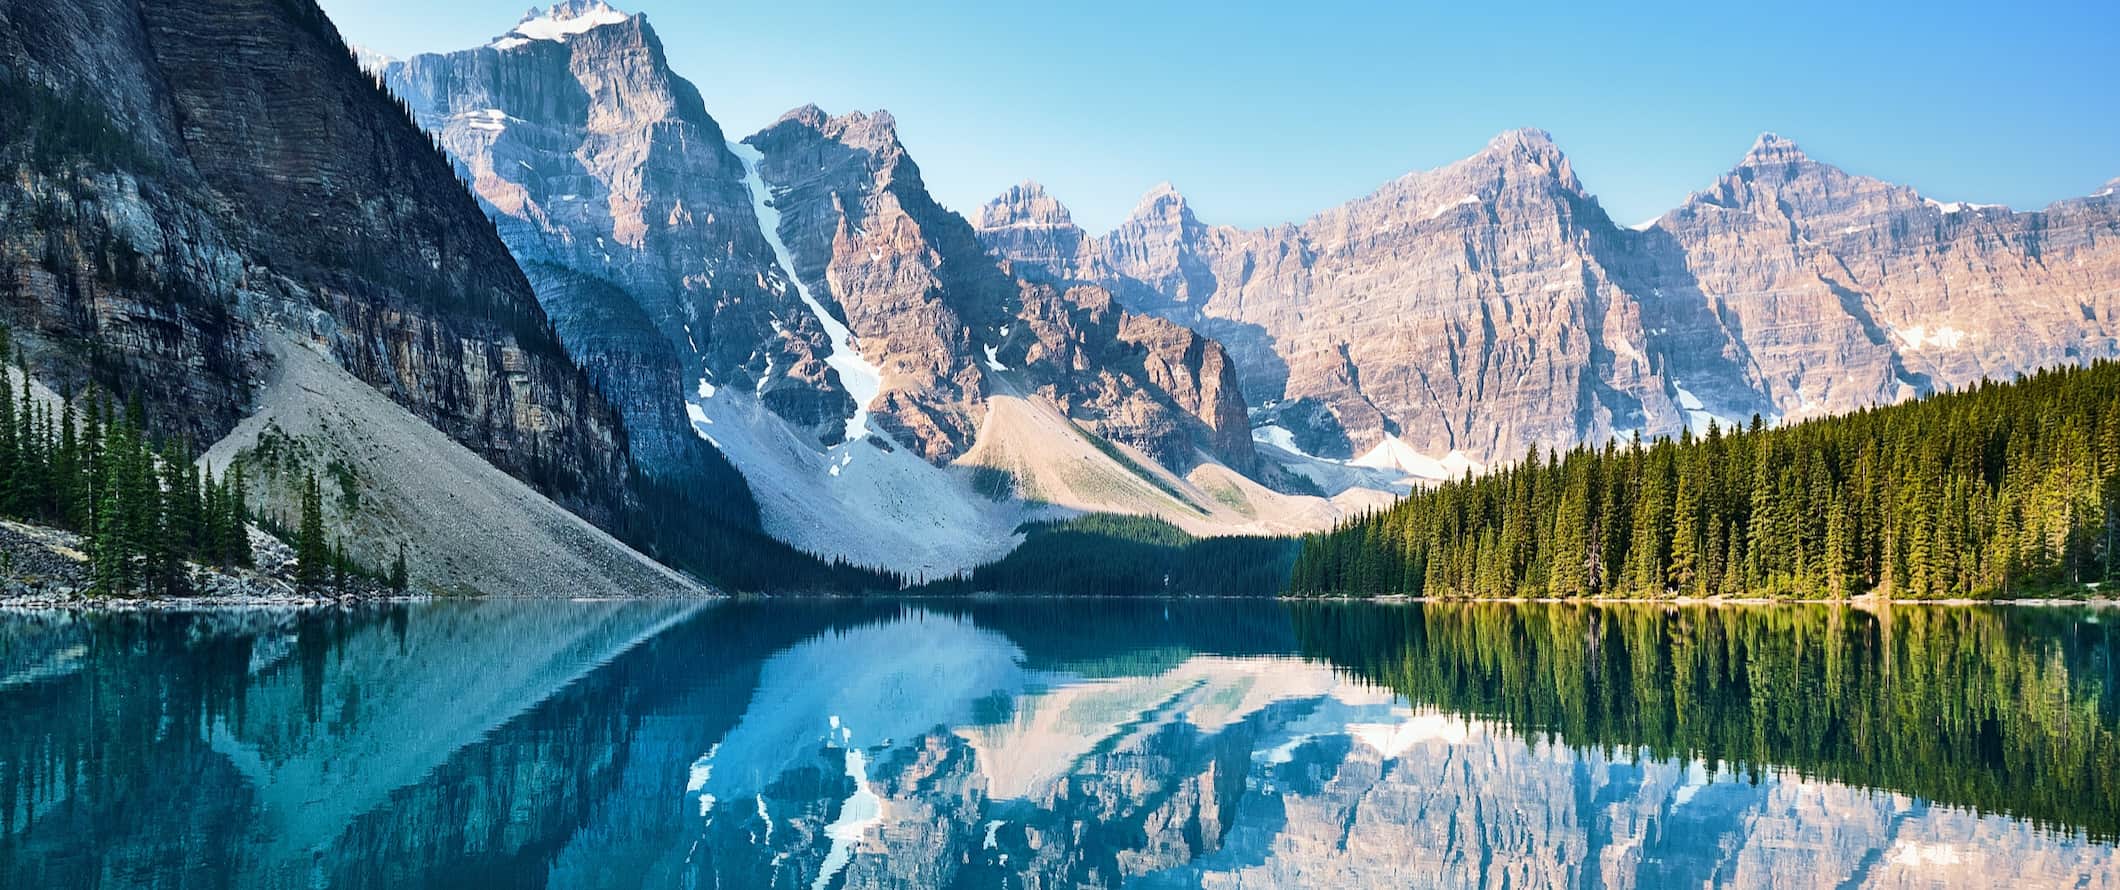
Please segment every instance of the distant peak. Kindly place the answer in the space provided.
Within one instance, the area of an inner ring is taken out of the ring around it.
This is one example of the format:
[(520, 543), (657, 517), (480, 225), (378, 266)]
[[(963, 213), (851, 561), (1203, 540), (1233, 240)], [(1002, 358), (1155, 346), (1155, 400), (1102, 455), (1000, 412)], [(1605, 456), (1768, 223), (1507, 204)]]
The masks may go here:
[(1015, 226), (1055, 227), (1072, 225), (1071, 213), (1062, 203), (1052, 197), (1039, 182), (1026, 179), (990, 201), (982, 208), (978, 228), (993, 229)]
[(1526, 127), (1505, 131), (1499, 134), (1490, 141), (1489, 147), (1493, 149), (1502, 149), (1522, 147), (1536, 149), (1552, 149), (1556, 147), (1551, 134), (1543, 129)]
[(1182, 206), (1187, 203), (1185, 196), (1170, 181), (1162, 181), (1151, 187), (1144, 195), (1139, 203), (1139, 208), (1146, 209), (1162, 204), (1173, 203)]
[(1156, 221), (1182, 225), (1196, 222), (1188, 200), (1172, 183), (1164, 181), (1150, 188), (1139, 201), (1129, 218), (1135, 221)]
[(1520, 128), (1502, 132), (1494, 137), (1484, 149), (1467, 160), (1472, 161), (1487, 160), (1510, 168), (1529, 167), (1566, 175), (1566, 158), (1549, 133), (1541, 129), (1531, 128)]
[(1742, 166), (1761, 166), (1785, 164), (1809, 160), (1795, 142), (1772, 132), (1765, 132), (1760, 135), (1745, 156)]
[(2120, 177), (2116, 177), (2105, 184), (2102, 189), (2094, 193), (2092, 197), (2112, 197), (2120, 194)]
[(491, 44), (492, 48), (504, 50), (516, 48), (532, 42), (566, 42), (571, 38), (603, 26), (626, 23), (633, 17), (602, 0), (564, 0), (545, 9), (531, 7), (514, 29)]
[(903, 155), (903, 147), (898, 138), (895, 119), (888, 111), (879, 110), (867, 113), (856, 111), (834, 117), (813, 103), (789, 111), (752, 138), (757, 138), (790, 126), (811, 132), (818, 136), (878, 154)]

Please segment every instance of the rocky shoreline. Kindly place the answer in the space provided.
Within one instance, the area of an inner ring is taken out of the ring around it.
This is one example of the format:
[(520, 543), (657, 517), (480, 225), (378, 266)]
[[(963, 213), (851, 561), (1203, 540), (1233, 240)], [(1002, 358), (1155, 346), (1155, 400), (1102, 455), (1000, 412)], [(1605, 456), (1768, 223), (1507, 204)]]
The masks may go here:
[(312, 591), (299, 590), (293, 581), (294, 554), (283, 542), (253, 527), (250, 534), (256, 568), (235, 569), (190, 565), (196, 596), (155, 598), (98, 596), (90, 592), (89, 558), (79, 534), (11, 521), (0, 521), (0, 611), (175, 611), (214, 608), (313, 607), (426, 599), (402, 594), (367, 579), (354, 579), (344, 586)]

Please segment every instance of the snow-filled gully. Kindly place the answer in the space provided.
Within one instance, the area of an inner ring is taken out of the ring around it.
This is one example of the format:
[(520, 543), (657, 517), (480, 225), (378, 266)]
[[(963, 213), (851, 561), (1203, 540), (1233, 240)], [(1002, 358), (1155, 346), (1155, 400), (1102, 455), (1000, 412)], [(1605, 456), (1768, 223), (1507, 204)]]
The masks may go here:
[(791, 252), (780, 234), (781, 213), (772, 203), (772, 196), (759, 171), (762, 152), (745, 143), (731, 142), (729, 147), (743, 163), (745, 184), (750, 195), (761, 232), (774, 254), (776, 261), (795, 288), (798, 296), (826, 331), (832, 350), (826, 358), (827, 365), (837, 371), (841, 382), (855, 401), (855, 413), (847, 420), (846, 439), (850, 444), (867, 436), (868, 407), (881, 390), (881, 370), (862, 357), (855, 348), (851, 331), (828, 312), (814, 297), (796, 273)]

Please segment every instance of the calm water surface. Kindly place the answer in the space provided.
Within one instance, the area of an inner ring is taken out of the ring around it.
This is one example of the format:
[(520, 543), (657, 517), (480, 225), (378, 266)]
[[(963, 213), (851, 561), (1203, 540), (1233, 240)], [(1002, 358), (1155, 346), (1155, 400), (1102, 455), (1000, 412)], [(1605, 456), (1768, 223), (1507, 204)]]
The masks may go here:
[(442, 603), (347, 612), (0, 618), (0, 887), (1276, 887), (2120, 886), (2120, 703), (2115, 694), (2116, 612), (2070, 609), (1701, 608), (1045, 601), (1013, 604)]

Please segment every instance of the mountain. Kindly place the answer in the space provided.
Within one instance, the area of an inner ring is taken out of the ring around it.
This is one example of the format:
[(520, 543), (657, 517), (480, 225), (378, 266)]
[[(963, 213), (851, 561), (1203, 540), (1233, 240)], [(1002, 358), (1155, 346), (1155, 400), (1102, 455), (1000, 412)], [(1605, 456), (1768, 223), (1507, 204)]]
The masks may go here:
[(562, 339), (626, 414), (643, 468), (674, 476), (701, 451), (727, 457), (756, 496), (763, 529), (797, 546), (858, 562), (909, 566), (919, 574), (961, 570), (1006, 553), (1023, 522), (1058, 508), (1160, 514), (1195, 531), (1308, 529), (1333, 521), (1351, 507), (1283, 494), (1251, 477), (1300, 486), (1259, 467), (1234, 363), (1218, 342), (1171, 321), (1126, 310), (1101, 287), (1023, 277), (987, 251), (970, 223), (933, 200), (889, 113), (830, 115), (812, 106), (790, 112), (759, 133), (732, 142), (671, 64), (647, 19), (589, 0), (537, 10), (488, 46), (383, 63), (377, 74), (448, 151), (524, 269)]
[(2116, 353), (2113, 278), (2120, 273), (2120, 201), (2112, 188), (2035, 212), (1926, 199), (1911, 189), (1838, 171), (1769, 134), (1719, 183), (1640, 230), (1614, 225), (1545, 132), (1505, 132), (1476, 155), (1438, 170), (1411, 174), (1299, 224), (1252, 230), (1202, 224), (1176, 189), (1158, 186), (1112, 233), (1088, 238), (1041, 188), (1026, 183), (998, 197), (982, 212), (981, 240), (1047, 280), (1097, 282), (1129, 306), (1186, 324), (1229, 345), (1271, 454), (1451, 476), (1476, 463), (1518, 459), (1533, 443), (1549, 447), (1742, 423), (1755, 413), (1773, 421), (1834, 413)]
[(1169, 468), (1189, 469), (1201, 450), (1243, 472), (1254, 460), (1231, 365), (1219, 346), (1167, 322), (1126, 314), (1097, 289), (1022, 282), (992, 260), (967, 221), (932, 200), (888, 113), (832, 117), (811, 105), (792, 112), (746, 142), (760, 151), (759, 174), (771, 189), (795, 272), (821, 303), (836, 306), (868, 358), (882, 369), (878, 425), (931, 460), (955, 459), (969, 449), (982, 419), (984, 395), (1012, 387), (1036, 392), (1104, 438), (1135, 446)]
[[(555, 505), (612, 528), (635, 507), (626, 426), (569, 356), (521, 271), (445, 158), (358, 65), (312, 0), (83, 0), (68, 4), (0, 4), (0, 122), (8, 136), (0, 146), (0, 314), (30, 355), (33, 372), (64, 392), (95, 383), (140, 403), (151, 428), (206, 447), (240, 430), (260, 471), (259, 502), (285, 504), (310, 473), (337, 477), (329, 510), (348, 526), (362, 513), (361, 492), (392, 488), (437, 498), (434, 510), (344, 542), (360, 562), (379, 566), (409, 545), (416, 580), (431, 587), (496, 589), (498, 578), (574, 582), (508, 562), (516, 555), (480, 545), (474, 503), (505, 503), (516, 544), (640, 569), (642, 586), (689, 587)], [(591, 590), (627, 582), (622, 573), (589, 581)]]
[(786, 290), (751, 214), (740, 165), (691, 85), (670, 75), (661, 45), (645, 22), (596, 2), (576, 2), (534, 12), (507, 35), (478, 50), (385, 63), (378, 72), (456, 161), (524, 270), (559, 334), (625, 416), (640, 466), (662, 477), (689, 482), (725, 477), (732, 471), (690, 427), (683, 398), (701, 376), (745, 386), (798, 423), (816, 425), (846, 401), (818, 358), (825, 336)]

